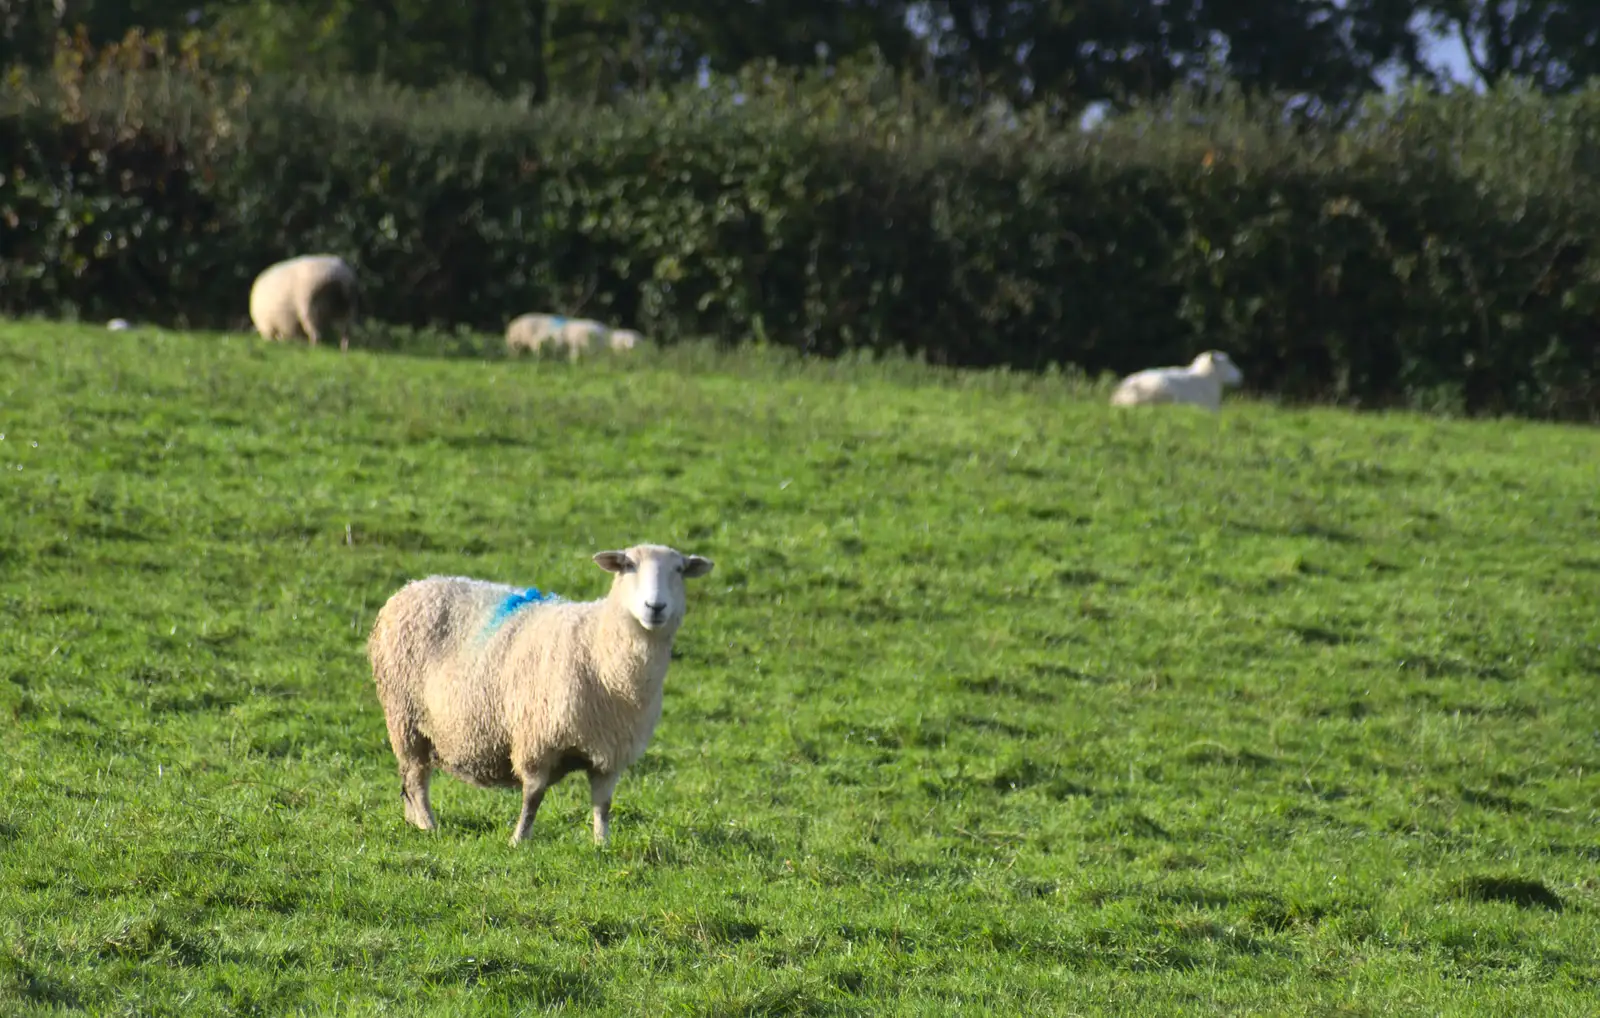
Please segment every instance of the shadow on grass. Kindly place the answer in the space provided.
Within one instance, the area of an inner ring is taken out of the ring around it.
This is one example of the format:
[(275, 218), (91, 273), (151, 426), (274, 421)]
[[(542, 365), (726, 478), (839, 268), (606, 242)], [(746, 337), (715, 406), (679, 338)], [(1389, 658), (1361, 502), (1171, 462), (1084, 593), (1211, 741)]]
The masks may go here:
[(1507, 669), (1499, 665), (1492, 665), (1452, 658), (1435, 657), (1426, 655), (1409, 655), (1396, 662), (1402, 670), (1418, 672), (1424, 678), (1477, 678), (1504, 682), (1510, 681), (1516, 677)]
[(1522, 908), (1544, 908), (1557, 913), (1564, 911), (1564, 905), (1561, 899), (1541, 881), (1509, 876), (1477, 876), (1462, 879), (1451, 887), (1452, 896), (1470, 901), (1510, 903)]
[(574, 1005), (595, 1005), (601, 1002), (601, 993), (597, 982), (585, 973), (539, 963), (486, 954), (481, 956), (470, 956), (436, 967), (423, 976), (424, 984), (432, 988), (463, 987), (483, 987), (525, 1002), (532, 1002), (542, 1007)]
[(1203, 741), (1192, 745), (1184, 751), (1183, 759), (1188, 763), (1200, 766), (1218, 766), (1257, 769), (1273, 766), (1277, 761), (1270, 757), (1247, 749), (1234, 749), (1223, 744), (1209, 741)]
[[(79, 1010), (82, 1006), (82, 1001), (78, 993), (66, 984), (48, 974), (11, 957), (0, 957), (0, 991), (9, 983), (22, 999), (41, 1008)], [(6, 995), (0, 992), (1, 999)]]

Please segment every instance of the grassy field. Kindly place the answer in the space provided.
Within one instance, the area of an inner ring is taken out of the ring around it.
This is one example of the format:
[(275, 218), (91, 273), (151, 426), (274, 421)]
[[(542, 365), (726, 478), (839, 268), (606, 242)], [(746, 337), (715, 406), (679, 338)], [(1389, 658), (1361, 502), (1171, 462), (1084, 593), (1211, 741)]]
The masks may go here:
[[(1231, 404), (1223, 414), (1112, 411), (1085, 382), (937, 372), (908, 364), (804, 366), (774, 355), (687, 349), (592, 365), (349, 354), (248, 340), (0, 322), (0, 1013), (11, 1015), (541, 1014), (1596, 1015), (1600, 1005), (1600, 431)], [(547, 800), (531, 845), (507, 846), (518, 798), (438, 779), (435, 836), (405, 827), (392, 758), (363, 653), (376, 607), (408, 577), (451, 571), (597, 597), (608, 582), (589, 554), (646, 539), (715, 558), (692, 598), (654, 744), (619, 787), (611, 848), (589, 843), (586, 783), (570, 777)]]

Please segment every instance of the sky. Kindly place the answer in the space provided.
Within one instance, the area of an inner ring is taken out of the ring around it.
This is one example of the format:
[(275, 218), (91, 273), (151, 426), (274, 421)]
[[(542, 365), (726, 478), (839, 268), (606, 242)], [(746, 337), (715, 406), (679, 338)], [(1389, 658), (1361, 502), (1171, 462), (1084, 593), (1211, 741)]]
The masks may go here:
[(1459, 34), (1453, 33), (1448, 36), (1437, 36), (1424, 48), (1424, 57), (1431, 66), (1447, 70), (1453, 80), (1476, 87), (1481, 86), (1481, 82), (1469, 62)]

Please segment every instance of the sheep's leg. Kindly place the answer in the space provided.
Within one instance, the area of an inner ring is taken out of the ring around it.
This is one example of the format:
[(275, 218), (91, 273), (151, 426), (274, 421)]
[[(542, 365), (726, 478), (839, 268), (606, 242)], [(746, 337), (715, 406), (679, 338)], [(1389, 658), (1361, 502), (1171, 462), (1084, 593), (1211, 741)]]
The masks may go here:
[(406, 820), (423, 831), (430, 831), (437, 828), (429, 800), (429, 788), (432, 767), (431, 762), (434, 748), (430, 740), (415, 728), (403, 712), (391, 712), (386, 720), (389, 735), (398, 766)]
[(401, 768), (402, 791), (405, 807), (405, 819), (421, 830), (430, 831), (437, 829), (429, 799), (429, 790), (432, 767), (425, 761), (410, 760), (402, 763)]
[(516, 827), (509, 842), (514, 846), (529, 837), (539, 808), (549, 784), (549, 774), (542, 771), (531, 774), (523, 780), (523, 805)]
[(301, 329), (307, 337), (310, 345), (314, 346), (320, 344), (321, 332), (318, 322), (319, 316), (315, 296), (310, 296), (300, 300), (297, 304), (296, 311)]
[(596, 844), (605, 844), (609, 841), (610, 814), (613, 792), (620, 778), (620, 773), (603, 773), (591, 770), (589, 774), (593, 817), (593, 836)]

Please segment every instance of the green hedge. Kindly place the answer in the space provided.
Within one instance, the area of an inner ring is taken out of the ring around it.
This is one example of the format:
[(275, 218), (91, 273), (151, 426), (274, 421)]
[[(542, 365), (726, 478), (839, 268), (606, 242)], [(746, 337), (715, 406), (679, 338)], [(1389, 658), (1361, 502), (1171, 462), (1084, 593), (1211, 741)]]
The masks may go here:
[(685, 336), (759, 337), (828, 356), (850, 348), (907, 349), (936, 362), (1037, 368), (1053, 362), (1120, 372), (1225, 347), (1245, 369), (1251, 388), (1285, 397), (1590, 419), (1600, 417), (1600, 195), (1595, 186), (1600, 93), (1551, 101), (1510, 89), (1488, 97), (1414, 95), (1376, 102), (1342, 133), (1315, 133), (1237, 100), (1176, 100), (1088, 134), (1035, 121), (1007, 128), (947, 114), (876, 82), (693, 91), (608, 110), (559, 105), (532, 111), (461, 91), (422, 96), (356, 83), (242, 85), (150, 72), (44, 85), (12, 79), (0, 102), (0, 311), (123, 317), (204, 327), (243, 327), (250, 278), (272, 260), (313, 249), (344, 253), (362, 272), (368, 311), (391, 323), (499, 330), (512, 315), (534, 309), (582, 313), (634, 326), (665, 341)]

